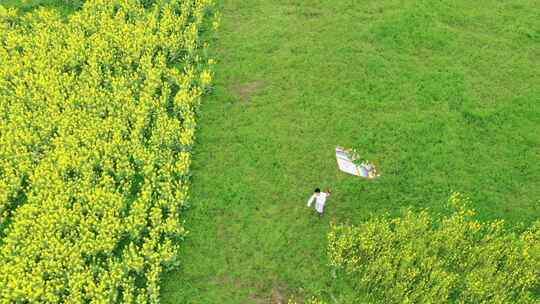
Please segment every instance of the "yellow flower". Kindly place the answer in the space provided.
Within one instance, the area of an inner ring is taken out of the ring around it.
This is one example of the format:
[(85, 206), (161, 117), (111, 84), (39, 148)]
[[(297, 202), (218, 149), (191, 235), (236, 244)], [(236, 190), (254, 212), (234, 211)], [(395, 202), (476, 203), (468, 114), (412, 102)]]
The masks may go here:
[(206, 85), (210, 84), (211, 80), (212, 80), (212, 76), (210, 72), (208, 70), (204, 70), (201, 74), (201, 83), (202, 85)]

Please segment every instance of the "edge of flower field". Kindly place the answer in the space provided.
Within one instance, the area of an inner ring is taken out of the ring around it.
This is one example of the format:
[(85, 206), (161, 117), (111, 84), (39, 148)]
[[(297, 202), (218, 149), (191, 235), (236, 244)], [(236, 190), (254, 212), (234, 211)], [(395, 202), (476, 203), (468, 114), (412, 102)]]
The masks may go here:
[[(14, 77), (15, 81), (0, 81), (0, 89), (10, 102), (1, 104), (4, 109), (2, 141), (11, 143), (1, 154), (16, 156), (15, 162), (1, 162), (1, 172), (15, 172), (12, 179), (2, 179), (2, 187), (13, 187), (3, 201), (10, 203), (13, 193), (21, 189), (22, 174), (16, 175), (22, 161), (28, 164), (22, 173), (29, 178), (27, 201), (13, 208), (0, 248), (3, 261), (0, 279), (2, 301), (73, 301), (158, 303), (159, 299), (159, 277), (162, 267), (174, 267), (180, 239), (186, 234), (180, 216), (188, 196), (190, 159), (196, 124), (195, 113), (202, 95), (211, 89), (213, 60), (205, 58), (209, 45), (200, 41), (201, 26), (212, 16), (213, 1), (163, 1), (149, 14), (136, 5), (137, 1), (113, 2), (96, 0), (87, 2), (82, 10), (69, 17), (70, 26), (62, 23), (58, 16), (46, 10), (20, 16), (14, 11), (0, 8), (0, 18), (5, 30), (0, 38), (8, 42), (0, 51), (0, 56), (13, 62), (0, 71), (2, 76)], [(20, 109), (25, 92), (30, 94), (30, 110), (40, 109), (34, 101), (43, 98), (50, 101), (44, 105), (46, 111), (31, 111), (35, 118), (24, 118)], [(42, 147), (37, 158), (24, 158), (29, 147), (27, 141)], [(23, 34), (25, 25), (22, 21), (40, 28), (40, 32)], [(41, 67), (21, 75), (18, 71), (25, 68), (20, 62)], [(15, 133), (17, 119), (28, 122), (29, 127)], [(51, 135), (45, 147), (36, 127)], [(65, 55), (46, 65), (49, 53)], [(25, 48), (35, 50), (35, 60), (28, 60)], [(72, 43), (65, 45), (54, 40), (65, 38)], [(219, 24), (214, 18), (211, 23), (215, 30)], [(152, 27), (160, 30), (142, 35)], [(111, 48), (123, 56), (116, 58)], [(48, 91), (41, 93), (40, 87), (46, 87)], [(20, 142), (15, 138), (30, 138)], [(182, 62), (174, 67), (173, 62)]]

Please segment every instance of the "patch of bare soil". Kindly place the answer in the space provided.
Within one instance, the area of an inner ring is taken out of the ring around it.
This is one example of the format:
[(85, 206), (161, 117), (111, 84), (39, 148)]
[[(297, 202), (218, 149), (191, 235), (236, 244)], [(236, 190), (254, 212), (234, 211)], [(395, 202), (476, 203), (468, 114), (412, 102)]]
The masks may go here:
[[(280, 283), (276, 283), (269, 293), (267, 292), (254, 292), (248, 295), (249, 302), (256, 304), (287, 304), (289, 300), (290, 295), (290, 291), (288, 289), (286, 284)], [(298, 303), (304, 303), (302, 301)]]
[(287, 299), (286, 292), (282, 287), (278, 286), (273, 288), (271, 298), (271, 304), (285, 304), (287, 303)]
[(249, 83), (235, 84), (230, 86), (229, 89), (231, 91), (236, 95), (240, 97), (242, 101), (246, 102), (250, 102), (253, 95), (254, 95), (259, 91), (266, 85), (263, 81), (257, 80), (258, 81), (247, 82)]

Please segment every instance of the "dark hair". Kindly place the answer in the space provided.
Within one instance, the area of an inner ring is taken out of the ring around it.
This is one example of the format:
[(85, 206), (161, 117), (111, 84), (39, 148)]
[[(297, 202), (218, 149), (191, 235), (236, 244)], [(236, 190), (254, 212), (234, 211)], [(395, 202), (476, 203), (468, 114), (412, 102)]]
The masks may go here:
[(318, 188), (316, 188), (314, 192), (316, 193), (320, 193), (320, 189)]

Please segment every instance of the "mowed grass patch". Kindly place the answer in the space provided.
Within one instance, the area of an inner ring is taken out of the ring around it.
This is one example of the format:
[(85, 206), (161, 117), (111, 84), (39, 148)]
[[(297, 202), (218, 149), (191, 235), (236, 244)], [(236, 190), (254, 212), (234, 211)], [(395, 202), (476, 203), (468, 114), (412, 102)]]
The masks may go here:
[[(446, 200), (452, 191), (461, 191), (471, 198), (481, 220), (503, 218), (512, 226), (526, 225), (539, 216), (540, 178), (539, 162), (540, 86), (537, 63), (540, 56), (540, 8), (534, 0), (505, 3), (490, 1), (370, 1), (356, 2), (314, 1), (226, 1), (222, 2), (223, 24), (215, 49), (219, 60), (215, 95), (202, 105), (194, 165), (193, 189), (187, 223), (191, 233), (183, 252), (181, 270), (170, 274), (163, 283), (163, 303), (277, 303), (279, 297), (319, 295), (337, 303), (352, 303), (354, 296), (346, 282), (332, 276), (327, 266), (326, 235), (331, 221), (358, 223), (373, 214), (398, 214), (403, 207), (428, 208), (435, 212), (447, 213)], [(358, 151), (379, 166), (382, 177), (371, 182), (337, 172), (333, 149), (337, 145), (356, 147)], [(328, 202), (326, 216), (320, 221), (304, 204), (315, 186), (331, 186), (335, 192)], [(251, 83), (258, 83), (246, 102), (240, 89)]]

